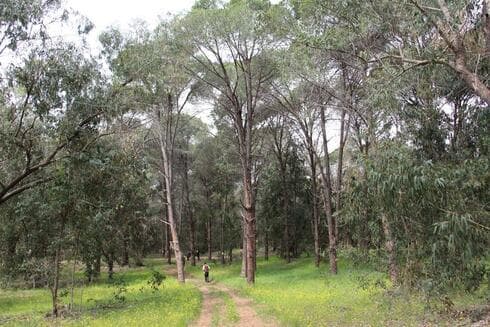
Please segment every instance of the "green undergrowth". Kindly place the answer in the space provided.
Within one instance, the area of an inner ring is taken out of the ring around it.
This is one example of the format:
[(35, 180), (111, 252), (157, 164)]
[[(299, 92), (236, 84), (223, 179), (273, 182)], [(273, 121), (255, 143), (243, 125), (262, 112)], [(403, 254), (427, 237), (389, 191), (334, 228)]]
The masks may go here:
[(154, 271), (163, 266), (160, 259), (157, 266), (151, 267), (155, 260), (148, 260), (149, 266), (123, 270), (115, 274), (114, 281), (110, 281), (104, 273), (97, 282), (75, 288), (74, 297), (74, 311), (65, 309), (71, 300), (71, 293), (66, 289), (60, 290), (63, 317), (56, 319), (46, 318), (46, 314), (51, 311), (51, 298), (48, 289), (24, 290), (0, 290), (0, 325), (13, 326), (110, 326), (186, 326), (199, 315), (201, 304), (201, 297), (198, 289), (189, 284), (181, 285), (172, 277), (168, 277), (159, 285), (149, 282), (154, 280)]
[[(242, 295), (250, 297), (255, 301), (260, 314), (267, 316), (274, 316), (283, 326), (418, 326), (422, 324), (453, 325), (453, 319), (468, 319), (439, 314), (433, 306), (429, 306), (426, 298), (416, 291), (393, 288), (386, 275), (368, 267), (354, 267), (341, 258), (338, 263), (339, 272), (336, 276), (329, 273), (327, 264), (322, 264), (319, 269), (314, 266), (312, 258), (302, 258), (287, 264), (281, 259), (273, 257), (268, 261), (259, 258), (255, 287), (248, 286), (243, 278), (239, 277), (241, 261), (225, 266), (218, 263), (211, 263), (211, 277), (214, 281), (222, 283), (239, 291)], [(488, 294), (486, 289), (474, 294), (455, 294), (451, 297), (455, 305), (454, 310), (462, 310), (469, 306), (485, 303)], [(186, 267), (193, 274), (200, 274), (200, 267)]]

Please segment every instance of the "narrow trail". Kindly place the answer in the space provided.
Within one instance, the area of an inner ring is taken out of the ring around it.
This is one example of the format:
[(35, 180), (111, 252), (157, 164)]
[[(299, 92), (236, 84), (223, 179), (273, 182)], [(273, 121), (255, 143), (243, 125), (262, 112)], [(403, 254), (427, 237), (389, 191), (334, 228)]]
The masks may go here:
[[(227, 287), (215, 281), (206, 284), (203, 279), (198, 279), (194, 276), (187, 274), (186, 281), (195, 285), (200, 291), (203, 297), (203, 304), (199, 318), (189, 326), (193, 327), (211, 327), (209, 326), (226, 327), (230, 326), (239, 327), (276, 327), (280, 326), (275, 321), (271, 320), (266, 321), (258, 315), (251, 300), (240, 296), (235, 292)], [(229, 297), (234, 304), (238, 315), (238, 321), (231, 321), (227, 319), (227, 315), (225, 311), (228, 306), (223, 297)], [(170, 275), (176, 275), (175, 269), (167, 270)]]
[[(236, 294), (236, 293), (223, 285), (215, 282), (206, 283), (191, 276), (192, 277), (186, 280), (196, 285), (203, 295), (203, 306), (200, 316), (196, 322), (190, 325), (194, 327), (221, 326), (256, 327), (275, 327), (279, 325), (272, 321), (264, 321), (257, 313), (253, 306), (253, 302)], [(217, 296), (221, 292), (228, 295), (235, 304), (238, 320), (237, 322), (225, 321), (227, 320), (223, 318), (227, 315), (223, 312), (226, 306), (223, 299)], [(216, 319), (214, 315), (218, 314), (221, 319)]]

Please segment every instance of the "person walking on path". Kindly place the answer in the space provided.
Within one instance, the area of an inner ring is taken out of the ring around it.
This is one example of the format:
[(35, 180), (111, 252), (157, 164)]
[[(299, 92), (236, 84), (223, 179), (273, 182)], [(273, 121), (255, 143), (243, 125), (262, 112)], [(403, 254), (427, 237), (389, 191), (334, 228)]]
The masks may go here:
[(205, 262), (203, 266), (202, 267), (202, 271), (204, 272), (204, 276), (206, 284), (208, 281), (209, 283), (209, 273), (210, 267), (208, 266), (206, 262)]

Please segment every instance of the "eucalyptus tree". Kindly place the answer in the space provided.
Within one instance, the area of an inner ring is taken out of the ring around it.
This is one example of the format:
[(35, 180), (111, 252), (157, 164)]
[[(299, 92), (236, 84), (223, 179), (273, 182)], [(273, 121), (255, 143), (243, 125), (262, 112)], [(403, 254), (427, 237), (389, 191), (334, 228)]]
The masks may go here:
[(153, 142), (158, 152), (156, 163), (156, 167), (162, 188), (162, 204), (166, 209), (166, 223), (169, 227), (172, 239), (172, 248), (176, 258), (179, 281), (185, 282), (183, 262), (179, 259), (183, 256), (179, 240), (175, 198), (175, 165), (178, 158), (177, 139), (180, 131), (183, 111), (194, 94), (196, 83), (196, 78), (185, 73), (184, 69), (189, 61), (175, 46), (176, 40), (171, 28), (171, 22), (163, 22), (152, 32), (148, 31), (145, 26), (137, 26), (133, 37), (125, 41), (123, 36), (117, 31), (110, 31), (101, 38), (106, 43), (106, 52), (111, 62), (116, 79), (131, 80), (135, 82), (126, 95), (127, 103), (120, 104), (130, 110), (142, 112), (151, 122), (151, 136), (149, 141)]
[(383, 19), (387, 18), (386, 14), (380, 15), (382, 9), (398, 12), (393, 18), (387, 19), (386, 23), (392, 26), (395, 33), (391, 37), (390, 47), (385, 56), (378, 56), (377, 59), (395, 59), (400, 61), (405, 65), (417, 66), (434, 65), (442, 65), (453, 71), (477, 96), (490, 105), (490, 89), (488, 85), (489, 54), (490, 48), (490, 20), (489, 16), (490, 4), (489, 0), (461, 1), (447, 2), (443, 0), (429, 1), (408, 0), (398, 3), (387, 3), (377, 7), (375, 11)]
[(243, 186), (243, 201), (247, 262), (247, 281), (253, 284), (255, 280), (256, 211), (256, 187), (253, 176), (254, 158), (254, 134), (258, 122), (257, 117), (264, 102), (264, 93), (266, 89), (266, 82), (273, 76), (274, 68), (267, 55), (274, 47), (275, 43), (268, 31), (268, 14), (274, 7), (267, 1), (233, 1), (222, 6), (214, 2), (208, 3), (198, 3), (191, 12), (180, 20), (176, 26), (176, 34), (181, 42), (181, 47), (195, 64), (187, 66), (187, 71), (214, 90), (211, 94), (219, 105), (227, 114), (234, 129), (241, 163)]
[[(2, 4), (0, 15), (0, 31), (1, 35), (0, 42), (0, 56), (10, 51), (14, 52), (20, 48), (24, 48), (28, 44), (32, 42), (47, 42), (49, 38), (47, 21), (63, 21), (68, 18), (65, 13), (59, 10), (61, 1), (57, 0), (38, 0), (34, 1), (28, 0), (4, 0)], [(46, 19), (48, 15), (51, 15), (50, 19)]]
[(8, 1), (3, 3), (0, 18), (0, 50), (3, 54), (0, 58), (2, 66), (0, 113), (1, 134), (0, 205), (16, 195), (47, 181), (50, 177), (39, 173), (66, 155), (69, 145), (87, 130), (93, 127), (107, 111), (101, 100), (108, 95), (95, 61), (83, 54), (81, 49), (73, 44), (51, 40), (47, 32), (48, 20), (59, 15), (59, 1)]

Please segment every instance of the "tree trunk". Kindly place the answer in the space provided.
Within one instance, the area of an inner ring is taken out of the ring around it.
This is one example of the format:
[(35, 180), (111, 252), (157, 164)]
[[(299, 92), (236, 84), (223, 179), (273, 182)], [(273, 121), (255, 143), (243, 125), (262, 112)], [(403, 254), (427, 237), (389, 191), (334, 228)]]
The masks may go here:
[(65, 218), (67, 211), (61, 214), (61, 224), (59, 232), (58, 240), (58, 244), (55, 251), (54, 264), (54, 270), (53, 283), (51, 287), (52, 301), (52, 315), (57, 318), (59, 314), (58, 303), (58, 298), (59, 280), (61, 260), (61, 242), (64, 231)]
[(240, 276), (245, 277), (247, 276), (247, 248), (246, 229), (245, 219), (245, 215), (243, 212), (242, 223), (242, 263)]
[(224, 225), (226, 210), (227, 196), (226, 194), (224, 200), (223, 204), (223, 208), (221, 217), (220, 228), (221, 235), (220, 236), (220, 250), (221, 262), (224, 266), (225, 262), (224, 242)]
[(206, 226), (207, 244), (208, 260), (212, 261), (212, 241), (211, 236), (212, 238), (211, 223), (211, 219), (209, 213), (206, 219)]
[(330, 269), (331, 273), (336, 274), (337, 272), (337, 257), (336, 248), (335, 225), (335, 221), (332, 213), (332, 209), (331, 196), (332, 190), (330, 166), (330, 162), (328, 148), (328, 141), (326, 131), (326, 125), (325, 110), (323, 106), (320, 110), (322, 135), (324, 151), (324, 168), (322, 172), (323, 196), (325, 210), (327, 221), (328, 229), (329, 245), (329, 259)]
[(190, 231), (190, 243), (191, 261), (191, 265), (194, 266), (196, 265), (196, 259), (194, 254), (195, 252), (195, 247), (196, 231), (194, 218), (190, 200), (190, 191), (188, 179), (188, 158), (186, 155), (184, 162), (184, 184), (186, 201), (187, 213), (189, 219)]
[(108, 256), (107, 258), (108, 270), (108, 276), (111, 281), (113, 278), (114, 270), (113, 272), (114, 264), (114, 255), (111, 251)]
[(233, 248), (231, 245), (228, 252), (228, 258), (229, 264), (231, 264), (233, 260)]
[(128, 242), (125, 236), (124, 235), (123, 248), (123, 256), (121, 265), (124, 266), (128, 266), (129, 264), (129, 259)]
[(53, 278), (53, 284), (51, 288), (52, 298), (52, 315), (57, 318), (59, 314), (58, 309), (58, 297), (59, 279), (60, 265), (61, 245), (58, 245), (55, 253), (54, 268), (55, 270)]
[(343, 163), (344, 149), (346, 142), (347, 136), (345, 132), (345, 124), (346, 112), (345, 108), (342, 108), (340, 122), (340, 136), (338, 154), (337, 172), (336, 205), (336, 210), (337, 214), (335, 220), (336, 220), (335, 229), (335, 237), (337, 242), (339, 239), (338, 223), (340, 216), (339, 212), (341, 211), (342, 207), (341, 199), (343, 178)]
[(318, 207), (317, 192), (318, 190), (316, 176), (317, 176), (316, 169), (316, 164), (315, 155), (313, 147), (313, 142), (311, 138), (312, 137), (308, 137), (308, 142), (307, 142), (309, 161), (311, 173), (311, 183), (312, 205), (312, 212), (313, 234), (314, 243), (315, 259), (315, 266), (319, 267), (321, 259), (320, 250), (320, 225)]
[[(164, 154), (164, 168), (165, 172), (166, 194), (167, 206), (168, 220), (172, 241), (172, 245), (174, 252), (175, 259), (177, 267), (178, 281), (184, 283), (185, 281), (184, 268), (182, 260), (179, 259), (183, 257), (182, 256), (177, 231), (177, 227), (174, 215), (173, 206), (173, 200), (171, 195), (172, 189), (172, 180), (171, 182), (172, 174), (170, 164), (166, 154)], [(161, 150), (165, 153), (164, 149)]]
[(390, 225), (386, 214), (382, 213), (381, 217), (384, 236), (385, 238), (385, 248), (387, 252), (388, 256), (388, 266), (390, 278), (394, 285), (398, 283), (398, 267), (396, 261), (396, 246), (394, 238), (392, 234), (391, 226)]
[(101, 268), (101, 255), (98, 255), (94, 263), (94, 268), (95, 276), (100, 276)]
[(269, 234), (268, 229), (266, 226), (264, 237), (264, 258), (267, 262), (269, 259)]
[(170, 264), (172, 263), (171, 259), (171, 255), (170, 236), (170, 228), (168, 224), (166, 224), (165, 229), (165, 250), (167, 259), (167, 263)]

